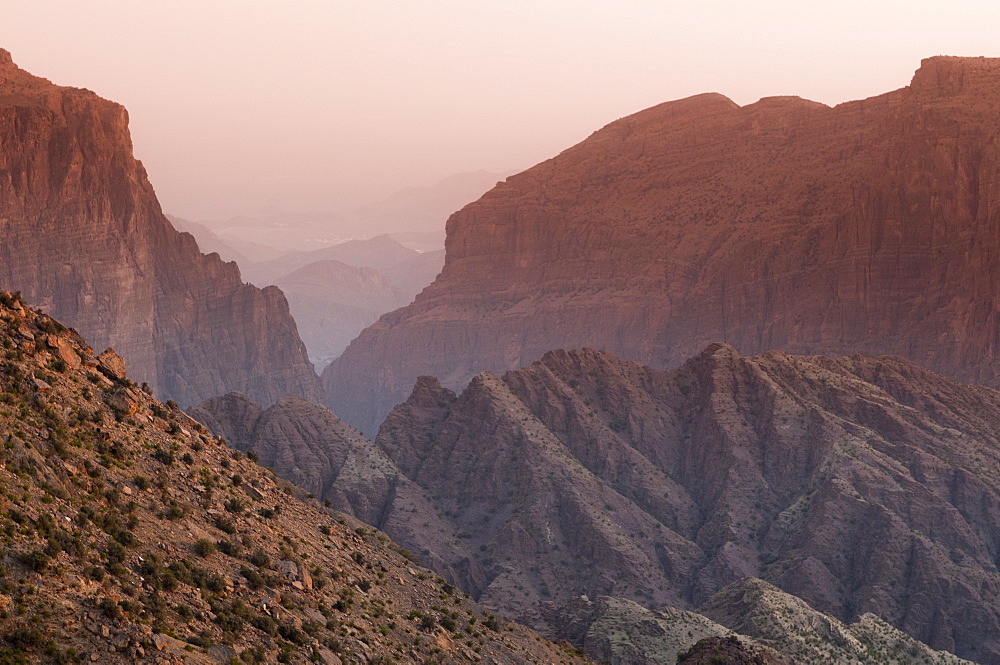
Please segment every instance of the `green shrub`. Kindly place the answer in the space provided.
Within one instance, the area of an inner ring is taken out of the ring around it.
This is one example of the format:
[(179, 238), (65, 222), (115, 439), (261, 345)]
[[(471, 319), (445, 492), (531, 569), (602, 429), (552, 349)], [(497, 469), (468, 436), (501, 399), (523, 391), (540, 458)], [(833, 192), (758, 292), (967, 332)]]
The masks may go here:
[(262, 549), (258, 548), (249, 558), (249, 562), (259, 568), (268, 566), (270, 563), (270, 558)]
[(110, 598), (104, 597), (99, 601), (98, 608), (110, 619), (117, 619), (122, 618), (123, 614), (121, 607), (119, 603)]
[(194, 547), (196, 554), (205, 558), (209, 557), (216, 552), (216, 545), (210, 539), (202, 538), (197, 540)]
[(19, 560), (30, 568), (35, 572), (40, 573), (46, 570), (51, 560), (51, 556), (42, 550), (32, 550), (34, 551), (24, 553), (19, 556)]

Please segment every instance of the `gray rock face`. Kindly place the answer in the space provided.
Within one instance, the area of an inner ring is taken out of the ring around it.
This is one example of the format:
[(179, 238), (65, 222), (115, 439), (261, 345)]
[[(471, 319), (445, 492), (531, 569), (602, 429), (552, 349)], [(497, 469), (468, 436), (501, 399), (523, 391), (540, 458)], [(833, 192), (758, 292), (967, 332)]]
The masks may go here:
[[(550, 352), (539, 362), (500, 377), (482, 372), (458, 396), (430, 377), (419, 378), (408, 400), (396, 407), (382, 425), (375, 447), (322, 407), (285, 399), (264, 412), (235, 396), (210, 401), (196, 416), (287, 476), (388, 533), (476, 598), (553, 636), (585, 644), (592, 656), (623, 663), (672, 662), (645, 658), (687, 647), (661, 631), (665, 622), (680, 622), (691, 630), (705, 622), (684, 613), (702, 608), (717, 622), (792, 655), (823, 637), (862, 645), (816, 652), (816, 657), (881, 662), (865, 650), (909, 653), (916, 639), (981, 663), (1000, 663), (997, 555), (993, 534), (1000, 532), (1000, 392), (953, 382), (900, 358), (799, 357), (776, 353), (746, 359), (726, 345), (712, 345), (677, 370), (663, 372), (593, 350)], [(579, 596), (618, 598), (582, 610)], [(661, 613), (630, 622), (631, 608)], [(799, 637), (787, 643), (775, 641), (782, 632)], [(783, 594), (801, 597), (791, 608)]]
[(833, 662), (842, 665), (863, 665), (880, 663), (887, 665), (969, 665), (966, 661), (946, 652), (935, 651), (871, 614), (865, 614), (849, 625), (814, 610), (799, 598), (782, 592), (772, 585), (758, 579), (748, 578), (723, 589), (699, 610), (704, 616), (781, 654), (806, 662)]
[(279, 288), (258, 289), (243, 283), (235, 263), (224, 263), (215, 255), (201, 255), (191, 235), (176, 232), (164, 217), (142, 166), (133, 156), (126, 109), (88, 91), (57, 86), (18, 69), (5, 51), (0, 61), (0, 249), (0, 287), (21, 291), (29, 301), (78, 329), (98, 348), (113, 346), (127, 362), (131, 376), (150, 385), (158, 395), (187, 405), (236, 389), (267, 405), (283, 395), (296, 394), (318, 400), (321, 389)]
[(410, 400), (391, 412), (375, 442), (449, 516), (485, 575), (483, 585), (470, 588), (476, 596), (538, 627), (546, 626), (539, 608), (544, 602), (565, 603), (581, 595), (623, 597), (648, 607), (696, 608), (726, 585), (759, 576), (842, 622), (871, 612), (929, 645), (979, 662), (1000, 663), (1000, 578), (995, 537), (1000, 531), (1000, 392), (954, 383), (900, 358), (853, 356), (837, 360), (772, 353), (746, 359), (725, 345), (713, 345), (677, 370), (662, 372), (596, 351), (552, 352), (535, 364), (500, 377), (480, 373), (457, 398), (430, 379), (421, 379)]

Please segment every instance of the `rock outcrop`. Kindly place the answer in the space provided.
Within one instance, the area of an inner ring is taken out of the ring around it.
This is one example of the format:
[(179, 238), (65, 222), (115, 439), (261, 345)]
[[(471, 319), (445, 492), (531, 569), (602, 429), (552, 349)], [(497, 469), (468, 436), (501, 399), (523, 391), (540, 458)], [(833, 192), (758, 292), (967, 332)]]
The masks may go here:
[(722, 588), (748, 577), (759, 577), (845, 623), (870, 612), (932, 647), (983, 663), (1000, 663), (1000, 580), (997, 538), (1000, 528), (1000, 392), (959, 384), (897, 357), (797, 357), (775, 352), (747, 359), (727, 345), (712, 345), (680, 368), (665, 373), (597, 351), (550, 352), (539, 362), (500, 377), (481, 372), (458, 397), (431, 379), (420, 379), (410, 400), (392, 411), (375, 441), (403, 473), (431, 496), (483, 573), (481, 584), (466, 588), (479, 599), (553, 635), (555, 628), (541, 607), (568, 604), (581, 595), (627, 598), (647, 607), (698, 608)]
[(772, 585), (756, 578), (748, 578), (723, 589), (698, 611), (755, 643), (768, 647), (775, 652), (791, 657), (797, 662), (817, 663), (828, 662), (844, 665), (858, 665), (880, 663), (887, 665), (961, 665), (969, 663), (947, 652), (936, 652), (872, 614), (863, 614), (854, 623), (846, 624), (812, 609), (799, 598), (782, 592)]
[(754, 652), (737, 638), (733, 637), (723, 638), (714, 637), (702, 639), (690, 649), (681, 655), (675, 663), (689, 665), (786, 665), (786, 661), (763, 654)]
[(661, 368), (675, 366), (710, 342), (725, 341), (746, 354), (776, 349), (796, 353), (866, 353), (902, 355), (959, 380), (997, 385), (1000, 365), (994, 342), (1000, 334), (1000, 311), (995, 286), (1000, 278), (1000, 151), (994, 138), (1000, 131), (1000, 59), (936, 57), (925, 60), (908, 87), (873, 98), (830, 107), (793, 97), (767, 98), (743, 107), (716, 93), (666, 103), (616, 121), (556, 157), (510, 178), (448, 219), (446, 264), (439, 278), (407, 308), (387, 314), (367, 330), (323, 374), (332, 410), (370, 435), (420, 374), (437, 376), (446, 387), (458, 389), (480, 370), (500, 371), (523, 366), (553, 348), (596, 347)]
[(0, 50), (0, 239), (0, 287), (21, 291), (27, 299), (76, 328), (98, 347), (113, 346), (127, 361), (131, 375), (149, 384), (158, 395), (187, 405), (237, 389), (266, 404), (291, 393), (317, 400), (322, 391), (279, 288), (259, 289), (243, 283), (236, 264), (222, 262), (217, 255), (201, 255), (192, 235), (176, 232), (163, 215), (141, 163), (133, 157), (126, 109), (86, 90), (56, 86), (15, 67), (8, 52)]
[[(0, 661), (128, 664), (296, 663), (473, 662), (510, 664), (583, 662), (576, 654), (546, 642), (530, 631), (494, 616), (430, 573), (399, 555), (386, 537), (350, 517), (330, 515), (318, 502), (294, 499), (295, 487), (276, 481), (272, 473), (224, 445), (174, 407), (159, 403), (126, 377), (111, 378), (96, 370), (101, 362), (78, 335), (0, 291), (0, 488), (0, 525), (5, 535), (0, 567)], [(128, 413), (116, 406), (119, 397), (133, 405)], [(81, 361), (77, 368), (64, 359), (70, 351)]]

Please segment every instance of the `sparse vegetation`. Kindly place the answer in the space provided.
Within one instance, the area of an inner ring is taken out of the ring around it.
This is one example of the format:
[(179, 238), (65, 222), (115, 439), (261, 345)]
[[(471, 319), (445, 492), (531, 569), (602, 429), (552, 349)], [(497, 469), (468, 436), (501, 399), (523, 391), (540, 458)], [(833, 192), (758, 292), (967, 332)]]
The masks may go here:
[[(154, 641), (171, 639), (193, 651), (214, 646), (237, 647), (243, 663), (314, 661), (324, 651), (347, 656), (362, 643), (371, 663), (403, 659), (428, 661), (442, 656), (431, 643), (412, 644), (409, 629), (390, 615), (438, 597), (438, 587), (421, 587), (405, 568), (411, 564), (385, 548), (382, 534), (356, 533), (298, 499), (248, 456), (230, 452), (173, 404), (159, 405), (145, 389), (85, 368), (74, 369), (49, 346), (10, 336), (11, 329), (35, 329), (75, 344), (68, 331), (30, 310), (16, 315), (1, 308), (19, 299), (0, 290), (0, 533), (7, 556), (0, 559), (0, 663), (39, 662), (99, 662), (110, 654), (130, 663), (160, 652)], [(508, 653), (511, 648), (502, 639), (474, 644), (483, 653)], [(57, 609), (69, 606), (91, 629), (64, 622)], [(44, 381), (44, 398), (37, 397), (35, 380)], [(542, 662), (544, 649), (525, 643)], [(280, 621), (269, 616), (280, 601)], [(379, 624), (362, 630), (368, 616)], [(363, 575), (343, 571), (359, 565)]]

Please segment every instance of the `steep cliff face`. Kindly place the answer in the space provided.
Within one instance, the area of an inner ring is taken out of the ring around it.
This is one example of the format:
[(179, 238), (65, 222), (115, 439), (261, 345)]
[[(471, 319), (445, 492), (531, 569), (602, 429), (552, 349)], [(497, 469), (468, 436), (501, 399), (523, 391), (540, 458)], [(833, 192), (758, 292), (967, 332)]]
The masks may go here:
[(79, 330), (98, 347), (113, 346), (127, 359), (132, 376), (149, 383), (159, 395), (187, 404), (232, 390), (240, 390), (267, 404), (288, 393), (316, 398), (322, 393), (281, 291), (273, 287), (261, 290), (243, 283), (236, 264), (222, 262), (217, 255), (201, 255), (191, 235), (176, 232), (164, 217), (141, 164), (133, 156), (126, 109), (88, 91), (56, 86), (15, 67), (8, 52), (0, 50), (0, 238), (0, 286), (24, 293), (26, 298)]
[(996, 385), (999, 366), (994, 341), (1000, 333), (1000, 307), (994, 286), (1000, 277), (1000, 59), (935, 57), (924, 61), (909, 87), (866, 100), (830, 107), (793, 97), (768, 98), (742, 108), (721, 95), (708, 94), (661, 105), (614, 122), (558, 156), (511, 178), (449, 218), (446, 265), (437, 280), (407, 308), (386, 315), (363, 333), (323, 375), (332, 410), (367, 432), (373, 432), (384, 414), (405, 395), (418, 374), (436, 375), (453, 390), (481, 370), (499, 371), (525, 365), (552, 348), (597, 347), (662, 368), (675, 365), (712, 341), (725, 341), (746, 354), (778, 349), (796, 353), (892, 353), (963, 380)]
[(760, 577), (844, 622), (872, 613), (933, 647), (982, 663), (1000, 663), (1000, 572), (1000, 429), (1000, 392), (956, 383), (903, 359), (891, 357), (797, 357), (775, 352), (748, 359), (726, 345), (712, 345), (680, 368), (666, 373), (597, 351), (551, 352), (538, 362), (500, 377), (483, 372), (457, 397), (425, 378), (383, 424), (376, 442), (449, 518), (483, 575), (472, 594), (536, 627), (558, 630), (543, 606), (566, 606), (580, 595), (629, 598), (647, 607), (697, 608), (723, 587), (748, 577)]

